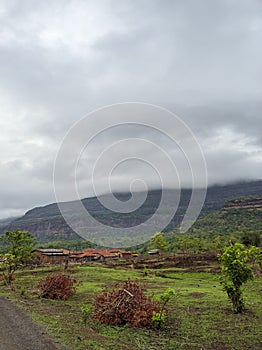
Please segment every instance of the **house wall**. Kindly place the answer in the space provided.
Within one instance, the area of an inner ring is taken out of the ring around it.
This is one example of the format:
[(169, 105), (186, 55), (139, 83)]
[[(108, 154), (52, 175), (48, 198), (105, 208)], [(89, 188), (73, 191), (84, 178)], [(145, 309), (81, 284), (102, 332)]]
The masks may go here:
[(35, 252), (36, 257), (38, 258), (40, 263), (43, 264), (47, 263), (54, 264), (60, 264), (65, 262), (68, 258), (68, 256), (62, 255), (46, 255), (43, 253), (39, 252)]

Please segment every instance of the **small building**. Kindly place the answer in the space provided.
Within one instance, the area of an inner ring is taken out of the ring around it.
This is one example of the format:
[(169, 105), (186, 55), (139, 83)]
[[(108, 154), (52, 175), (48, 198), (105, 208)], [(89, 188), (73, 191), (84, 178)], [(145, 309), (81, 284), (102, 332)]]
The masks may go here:
[(63, 263), (67, 261), (70, 254), (62, 249), (35, 249), (33, 252), (38, 260), (40, 264), (50, 263), (51, 264), (59, 264)]
[(114, 249), (110, 249), (109, 252), (117, 255), (119, 257), (117, 258), (127, 259), (132, 258), (134, 253), (130, 251), (126, 251), (122, 249), (116, 248), (112, 248)]
[(108, 249), (87, 249), (83, 251), (83, 252), (91, 254), (92, 253), (96, 255), (96, 260), (114, 259), (117, 259), (118, 257), (118, 255), (117, 254), (112, 252)]
[(133, 252), (123, 250), (118, 248), (108, 249), (99, 249), (89, 248), (81, 251), (71, 251), (63, 249), (36, 249), (33, 251), (40, 264), (48, 263), (53, 264), (63, 263), (67, 261), (78, 262), (97, 261), (101, 261), (109, 259), (128, 259), (134, 256)]
[(98, 259), (100, 260), (113, 259), (118, 259), (119, 257), (118, 255), (114, 253), (109, 253), (111, 252), (104, 250), (106, 251), (101, 251), (98, 253), (99, 255)]
[(117, 259), (119, 256), (115, 253), (110, 252), (110, 250), (104, 249), (98, 249), (88, 248), (90, 249), (85, 249), (79, 252), (71, 252), (68, 258), (72, 261), (78, 262), (95, 261), (103, 260), (108, 259)]

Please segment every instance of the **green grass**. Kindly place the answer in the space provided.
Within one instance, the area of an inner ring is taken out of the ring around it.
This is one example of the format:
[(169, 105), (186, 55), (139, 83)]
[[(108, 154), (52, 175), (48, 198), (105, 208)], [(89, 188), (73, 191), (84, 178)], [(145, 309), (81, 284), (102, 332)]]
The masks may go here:
[[(2, 285), (0, 294), (7, 296), (29, 312), (34, 320), (39, 323), (55, 338), (69, 349), (78, 350), (90, 349), (95, 350), (129, 350), (133, 349), (142, 350), (192, 350), (196, 349), (213, 350), (243, 350), (250, 349), (255, 350), (261, 348), (261, 339), (262, 303), (261, 299), (262, 283), (261, 278), (257, 278), (245, 287), (246, 311), (242, 314), (236, 315), (232, 313), (231, 306), (219, 283), (218, 275), (207, 272), (185, 272), (185, 269), (174, 268), (153, 270), (149, 269), (149, 275), (145, 277), (142, 270), (138, 270), (118, 268), (109, 268), (94, 264), (90, 266), (81, 266), (72, 268), (72, 274), (79, 282), (76, 293), (69, 301), (55, 301), (38, 298), (37, 283), (52, 270), (56, 270), (60, 268), (43, 268), (31, 270), (18, 271), (16, 275), (15, 290), (11, 291)], [(165, 327), (161, 330), (145, 329), (133, 329), (126, 327), (112, 327), (94, 322), (90, 316), (86, 325), (82, 322), (81, 305), (87, 305), (91, 306), (94, 295), (109, 284), (129, 279), (139, 279), (147, 284), (149, 293), (161, 293), (168, 287), (175, 289), (178, 294), (168, 306), (169, 313)], [(19, 296), (22, 285), (26, 287), (25, 296)]]

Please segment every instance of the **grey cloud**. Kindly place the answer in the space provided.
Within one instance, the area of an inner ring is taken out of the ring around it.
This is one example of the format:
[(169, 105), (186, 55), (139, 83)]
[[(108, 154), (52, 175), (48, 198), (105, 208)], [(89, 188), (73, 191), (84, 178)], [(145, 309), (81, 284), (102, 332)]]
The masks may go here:
[[(4, 213), (25, 209), (54, 200), (52, 188), (52, 168), (60, 142), (71, 125), (89, 112), (104, 105), (128, 101), (147, 102), (169, 108), (188, 124), (201, 144), (207, 160), (210, 183), (231, 181), (240, 179), (261, 178), (262, 146), (261, 128), (262, 62), (262, 1), (229, 0), (171, 1), (150, 0), (102, 1), (44, 1), (40, 2), (7, 0), (0, 3), (0, 101), (2, 109), (0, 113), (1, 191), (2, 202), (0, 216)], [(119, 138), (135, 136), (152, 140), (171, 152), (176, 152), (163, 135), (157, 135), (154, 131), (141, 128), (134, 130), (121, 128), (109, 134), (102, 135), (93, 144), (87, 159), (93, 162), (103, 147)], [(126, 169), (116, 181), (124, 188), (127, 182)], [(226, 129), (230, 134), (222, 135)], [(217, 150), (212, 146), (218, 142)]]

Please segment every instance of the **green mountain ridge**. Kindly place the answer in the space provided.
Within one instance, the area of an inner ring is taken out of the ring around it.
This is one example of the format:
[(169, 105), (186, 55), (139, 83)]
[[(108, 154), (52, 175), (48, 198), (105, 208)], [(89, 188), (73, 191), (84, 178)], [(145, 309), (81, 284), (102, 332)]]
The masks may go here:
[[(185, 233), (181, 233), (178, 227), (164, 234), (164, 238), (168, 244), (168, 252), (198, 253), (206, 251), (211, 252), (216, 252), (230, 241), (235, 242), (240, 242), (249, 245), (260, 245), (262, 241), (262, 197), (242, 197), (240, 198), (226, 201), (223, 207), (208, 214), (201, 218), (197, 219), (191, 228)], [(143, 244), (129, 247), (128, 249), (144, 253), (148, 251), (151, 247), (150, 241)]]
[(254, 198), (254, 207), (250, 203), (250, 198), (247, 198), (246, 202), (242, 199), (242, 206), (229, 205), (237, 203), (235, 201), (231, 201), (225, 205), (222, 209), (211, 213), (207, 215), (203, 218), (198, 219), (190, 229), (188, 232), (188, 234), (209, 236), (210, 237), (220, 234), (236, 234), (252, 232), (262, 233), (262, 204), (259, 208), (255, 204), (256, 201), (260, 201), (262, 203), (262, 198)]

